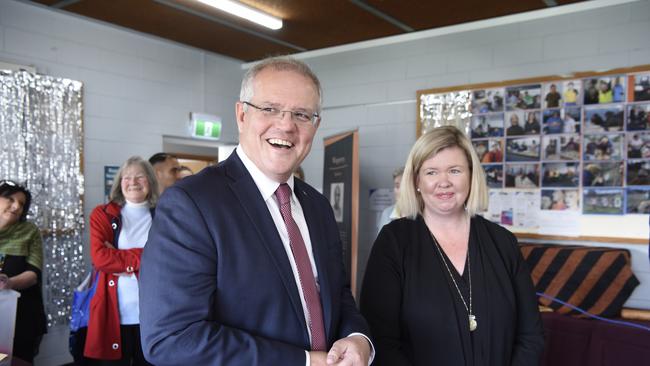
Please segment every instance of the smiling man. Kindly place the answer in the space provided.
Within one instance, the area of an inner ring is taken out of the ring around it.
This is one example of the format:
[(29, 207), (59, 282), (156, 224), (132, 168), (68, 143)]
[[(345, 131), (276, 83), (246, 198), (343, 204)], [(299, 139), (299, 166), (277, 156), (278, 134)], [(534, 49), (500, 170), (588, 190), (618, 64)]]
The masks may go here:
[(293, 173), (309, 152), (316, 131), (320, 123), (321, 93), (319, 80), (305, 64), (290, 58), (272, 58), (260, 62), (245, 74), (236, 108), (240, 145), (225, 162), (184, 179), (169, 189), (159, 203), (144, 255), (141, 273), (141, 318), (143, 343), (147, 359), (157, 365), (353, 365), (364, 366), (368, 364), (372, 347), (368, 337), (368, 326), (356, 308), (343, 267), (340, 236), (328, 200), (310, 186), (293, 178)]

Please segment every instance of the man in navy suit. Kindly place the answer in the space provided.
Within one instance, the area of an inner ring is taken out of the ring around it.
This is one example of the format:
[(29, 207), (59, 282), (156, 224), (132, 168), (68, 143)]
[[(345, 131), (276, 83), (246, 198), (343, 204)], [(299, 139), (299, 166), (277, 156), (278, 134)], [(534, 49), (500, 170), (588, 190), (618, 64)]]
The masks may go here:
[(157, 365), (344, 365), (367, 366), (372, 352), (367, 324), (356, 308), (343, 267), (341, 242), (331, 207), (327, 199), (307, 184), (293, 177), (292, 173), (309, 153), (314, 135), (320, 123), (321, 91), (319, 80), (304, 63), (290, 58), (272, 58), (261, 62), (249, 70), (244, 78), (236, 111), (240, 145), (226, 161), (183, 180), (167, 190), (159, 203), (142, 259), (140, 278), (140, 314), (143, 348), (147, 360)]

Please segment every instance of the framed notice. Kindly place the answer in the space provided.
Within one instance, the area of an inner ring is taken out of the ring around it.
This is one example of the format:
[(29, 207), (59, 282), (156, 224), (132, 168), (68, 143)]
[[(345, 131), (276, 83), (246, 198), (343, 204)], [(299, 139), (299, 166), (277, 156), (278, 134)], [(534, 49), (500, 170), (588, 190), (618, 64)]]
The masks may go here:
[(350, 277), (352, 294), (356, 294), (357, 261), (358, 235), (359, 170), (358, 155), (358, 131), (355, 130), (329, 137), (324, 139), (325, 153), (323, 180), (323, 195), (329, 199), (335, 220), (339, 229), (343, 247), (343, 257), (346, 270)]

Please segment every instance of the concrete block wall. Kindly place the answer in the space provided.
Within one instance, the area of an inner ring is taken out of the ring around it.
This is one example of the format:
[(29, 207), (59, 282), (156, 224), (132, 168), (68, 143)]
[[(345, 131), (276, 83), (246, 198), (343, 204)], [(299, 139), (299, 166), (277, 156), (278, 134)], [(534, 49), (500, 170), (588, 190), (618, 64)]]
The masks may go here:
[[(305, 53), (299, 56), (311, 65), (319, 76), (324, 87), (324, 109), (322, 122), (311, 153), (303, 164), (308, 181), (318, 187), (322, 185), (323, 163), (323, 138), (344, 131), (359, 128), (361, 177), (359, 264), (359, 277), (363, 272), (375, 235), (375, 213), (368, 208), (369, 188), (388, 188), (392, 186), (391, 172), (404, 162), (415, 139), (416, 113), (416, 90), (499, 81), (650, 64), (650, 0), (633, 2), (600, 1), (590, 2), (608, 5), (596, 9), (580, 10), (585, 4), (561, 8), (577, 10), (567, 14), (557, 14), (557, 8), (525, 16), (521, 20), (501, 19), (486, 22), (472, 30), (460, 26), (458, 31), (443, 32), (439, 35), (372, 47), (359, 47), (339, 52), (318, 51)], [(633, 268), (642, 283), (626, 305), (650, 309), (650, 270), (647, 246), (621, 245), (633, 251)]]
[[(84, 210), (87, 218), (90, 211), (103, 201), (103, 177), (105, 165), (121, 165), (130, 155), (139, 155), (146, 159), (152, 154), (163, 149), (163, 135), (187, 136), (189, 112), (205, 112), (223, 117), (223, 140), (237, 141), (237, 130), (234, 121), (234, 104), (237, 99), (242, 73), (240, 61), (73, 15), (43, 7), (36, 4), (7, 0), (0, 0), (0, 62), (34, 66), (39, 73), (77, 80), (84, 83), (84, 161), (85, 185)], [(67, 325), (50, 328), (41, 345), (41, 352), (35, 361), (36, 365), (61, 365), (72, 361), (67, 349)]]
[(85, 213), (89, 213), (92, 208), (103, 201), (103, 170), (105, 165), (119, 165), (132, 155), (139, 155), (146, 158), (162, 149), (162, 135), (188, 136), (189, 112), (202, 112), (222, 116), (224, 124), (223, 140), (237, 141), (237, 130), (234, 121), (234, 103), (237, 99), (242, 72), (240, 61), (77, 16), (36, 5), (10, 0), (0, 0), (0, 61), (35, 66), (39, 73), (82, 81), (84, 85), (84, 133)]

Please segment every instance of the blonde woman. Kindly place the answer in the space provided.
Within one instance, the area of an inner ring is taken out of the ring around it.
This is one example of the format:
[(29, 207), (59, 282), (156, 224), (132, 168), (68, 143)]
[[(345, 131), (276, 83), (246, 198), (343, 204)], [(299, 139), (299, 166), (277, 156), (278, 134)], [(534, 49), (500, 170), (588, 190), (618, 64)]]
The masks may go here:
[(368, 263), (360, 301), (362, 312), (370, 325), (376, 350), (375, 365), (447, 365), (520, 365), (533, 366), (538, 364), (543, 348), (542, 327), (531, 277), (517, 245), (517, 239), (507, 230), (476, 215), (487, 207), (487, 188), (483, 170), (469, 140), (456, 128), (448, 126), (435, 129), (421, 137), (415, 144), (406, 163), (397, 207), (404, 217), (384, 226), (375, 243)]

